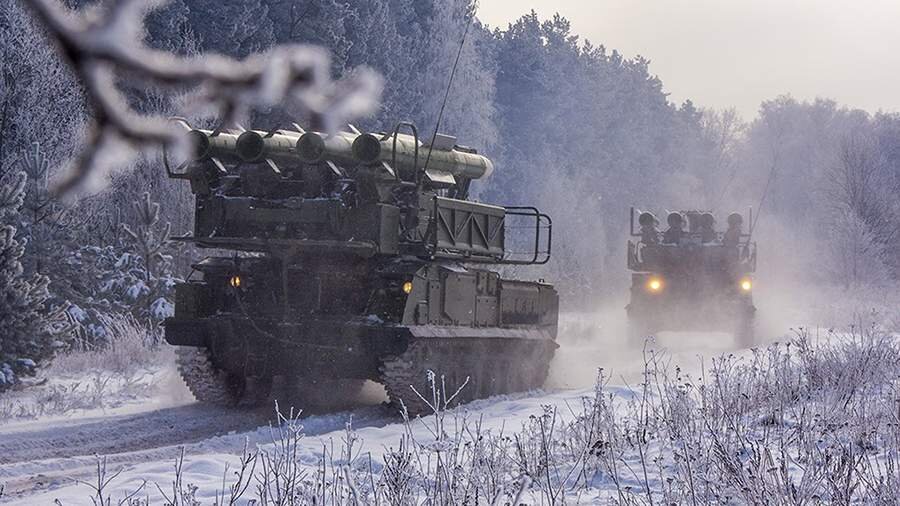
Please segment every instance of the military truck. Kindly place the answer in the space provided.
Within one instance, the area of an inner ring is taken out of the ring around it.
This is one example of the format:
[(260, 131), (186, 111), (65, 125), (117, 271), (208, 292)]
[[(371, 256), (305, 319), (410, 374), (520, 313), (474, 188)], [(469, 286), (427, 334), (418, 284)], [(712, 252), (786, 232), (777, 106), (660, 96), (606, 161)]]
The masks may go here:
[[(457, 401), (538, 388), (544, 383), (556, 345), (559, 294), (549, 283), (502, 278), (498, 266), (544, 264), (550, 259), (552, 224), (550, 217), (533, 207), (505, 207), (477, 202), (469, 197), (471, 183), (492, 173), (493, 163), (475, 150), (458, 144), (454, 137), (437, 133), (432, 143), (422, 143), (414, 126), (403, 122), (390, 132), (363, 132), (355, 128), (331, 133), (307, 130), (296, 124), (290, 129), (260, 130), (198, 129), (179, 119), (196, 147), (192, 158), (174, 169), (165, 161), (169, 177), (188, 181), (196, 200), (193, 233), (178, 239), (217, 253), (194, 264), (191, 276), (175, 287), (175, 315), (164, 322), (166, 342), (177, 346), (181, 375), (199, 402), (251, 406), (281, 395), (300, 403), (357, 389), (365, 379), (383, 383), (391, 401), (415, 413), (428, 412), (429, 406), (411, 387), (430, 401), (429, 370), (437, 375), (438, 387), (451, 393), (464, 384)], [(506, 243), (528, 247), (515, 254)]]
[(756, 264), (756, 245), (743, 228), (743, 216), (735, 212), (727, 217), (727, 230), (717, 230), (713, 213), (698, 211), (684, 211), (667, 213), (667, 230), (660, 232), (658, 219), (651, 212), (638, 212), (639, 230), (635, 230), (635, 209), (631, 207), (630, 226), (631, 239), (627, 245), (627, 267), (632, 273), (630, 300), (626, 308), (629, 325), (630, 341), (642, 343), (646, 337), (661, 331), (730, 331), (739, 346), (750, 346), (753, 341), (755, 308), (752, 297)]

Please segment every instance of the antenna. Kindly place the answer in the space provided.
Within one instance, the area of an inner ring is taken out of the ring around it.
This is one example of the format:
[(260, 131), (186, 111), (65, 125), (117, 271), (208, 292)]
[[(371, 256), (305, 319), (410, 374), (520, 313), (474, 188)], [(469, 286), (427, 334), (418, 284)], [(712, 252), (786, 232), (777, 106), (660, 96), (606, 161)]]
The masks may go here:
[(432, 153), (433, 148), (440, 126), (442, 118), (449, 95), (457, 67), (460, 60), (462, 50), (464, 46), (469, 29), (476, 15), (478, 5), (477, 0), (474, 5), (469, 19), (465, 26), (464, 32), (461, 39), (455, 61), (450, 74), (442, 104), (439, 113), (435, 127), (429, 146), (429, 148), (423, 168), (423, 172), (427, 169)]

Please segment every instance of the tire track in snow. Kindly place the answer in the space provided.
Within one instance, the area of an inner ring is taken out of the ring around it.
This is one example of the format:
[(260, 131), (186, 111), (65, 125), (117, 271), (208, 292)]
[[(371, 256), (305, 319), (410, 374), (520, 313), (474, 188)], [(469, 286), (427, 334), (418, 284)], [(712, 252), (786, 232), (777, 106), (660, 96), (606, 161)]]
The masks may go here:
[(0, 477), (7, 464), (44, 459), (99, 454), (121, 453), (177, 444), (191, 443), (230, 431), (251, 429), (265, 423), (270, 416), (255, 412), (218, 409), (193, 404), (149, 412), (88, 420), (83, 423), (56, 425), (40, 425), (34, 430), (20, 430), (5, 432), (0, 427)]

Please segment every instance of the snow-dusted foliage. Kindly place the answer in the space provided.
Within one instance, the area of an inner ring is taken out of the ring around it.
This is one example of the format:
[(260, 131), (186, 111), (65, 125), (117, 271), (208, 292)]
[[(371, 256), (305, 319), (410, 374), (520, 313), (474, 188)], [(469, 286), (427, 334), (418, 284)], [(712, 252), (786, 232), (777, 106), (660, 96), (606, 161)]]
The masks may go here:
[(63, 259), (61, 277), (67, 280), (59, 291), (73, 303), (68, 312), (70, 317), (78, 323), (81, 336), (91, 343), (104, 343), (114, 338), (103, 323), (105, 314), (129, 314), (153, 328), (166, 317), (172, 316), (174, 309), (172, 297), (177, 279), (172, 271), (172, 253), (178, 250), (169, 240), (170, 224), (159, 222), (159, 204), (150, 200), (149, 193), (144, 193), (133, 205), (135, 222), (121, 224), (123, 242), (115, 245), (79, 247)]
[(141, 402), (166, 386), (162, 380), (171, 357), (171, 349), (159, 346), (145, 323), (126, 315), (101, 316), (102, 326), (114, 339), (101, 345), (75, 346), (55, 356), (50, 364), (39, 372), (39, 378), (31, 388), (9, 393), (0, 399), (0, 425), (30, 419), (78, 415), (88, 410), (114, 408), (128, 403)]
[(73, 277), (66, 292), (72, 304), (67, 311), (71, 318), (79, 324), (78, 334), (91, 343), (102, 343), (114, 338), (102, 323), (102, 315), (129, 313), (147, 322), (158, 322), (172, 313), (171, 294), (175, 279), (169, 275), (158, 277), (149, 274), (140, 255), (111, 246), (102, 247), (86, 246), (77, 250), (64, 259), (65, 268)]
[(25, 275), (21, 260), (25, 252), (25, 244), (17, 238), (16, 227), (20, 220), (20, 208), (24, 200), (27, 177), (23, 172), (9, 174), (0, 181), (0, 392), (17, 382), (19, 375), (32, 373), (37, 362), (51, 355), (54, 349), (54, 338), (51, 327), (52, 322), (46, 320), (45, 303), (49, 297), (48, 286), (49, 280), (43, 275)]
[[(348, 505), (353, 504), (628, 504), (894, 504), (900, 489), (897, 466), (900, 444), (896, 436), (899, 350), (898, 338), (869, 326), (844, 334), (799, 329), (790, 341), (681, 368), (671, 364), (672, 357), (646, 349), (641, 380), (634, 386), (615, 385), (603, 370), (594, 389), (478, 401), (460, 409), (448, 409), (444, 401), (456, 391), (435, 375), (434, 392), (421, 392), (435, 401), (433, 415), (392, 423), (354, 418), (341, 429), (339, 415), (299, 417), (296, 411), (284, 409), (270, 426), (210, 440), (207, 450), (191, 444), (175, 457), (175, 465), (103, 463), (97, 469), (107, 473), (101, 495), (116, 501), (141, 488), (153, 503), (227, 503)], [(83, 485), (44, 494), (84, 505), (98, 491)]]
[(703, 142), (702, 114), (689, 102), (677, 107), (668, 101), (660, 79), (651, 73), (648, 59), (627, 59), (616, 51), (581, 40), (572, 32), (569, 21), (558, 15), (544, 21), (532, 11), (502, 31), (494, 32), (492, 46), (496, 54), (496, 107), (499, 125), (498, 167), (483, 198), (521, 205), (533, 203), (554, 217), (554, 244), (566, 246), (556, 249), (547, 277), (556, 280), (564, 299), (591, 302), (589, 295), (601, 295), (626, 277), (621, 254), (627, 229), (628, 205), (701, 207), (709, 204), (697, 201), (699, 183), (684, 184), (686, 177), (702, 182), (709, 172), (717, 170), (706, 154), (713, 147)]
[[(55, 271), (61, 261), (73, 247), (73, 230), (66, 218), (69, 210), (51, 195), (49, 186), (50, 164), (47, 154), (41, 145), (35, 141), (28, 149), (22, 151), (16, 167), (27, 175), (26, 191), (20, 215), (21, 219), (16, 235), (26, 241), (26, 253), (22, 260), (26, 272), (48, 276), (52, 281), (58, 277)], [(57, 306), (62, 305), (65, 301), (53, 300), (52, 305)]]
[(337, 84), (330, 82), (330, 69), (327, 53), (316, 48), (291, 46), (277, 47), (265, 55), (252, 55), (242, 60), (209, 55), (189, 59), (145, 46), (143, 20), (150, 4), (134, 0), (112, 3), (103, 11), (81, 14), (69, 12), (55, 0), (35, 0), (27, 3), (82, 85), (91, 107), (92, 122), (84, 146), (70, 171), (55, 184), (55, 191), (64, 193), (80, 186), (103, 161), (104, 151), (114, 144), (123, 142), (137, 146), (157, 145), (180, 146), (184, 151), (188, 148), (183, 133), (161, 118), (142, 115), (132, 109), (115, 80), (122, 74), (150, 83), (203, 88), (203, 105), (219, 112), (220, 120), (227, 125), (242, 120), (252, 107), (295, 106), (295, 113), (308, 112), (315, 116), (314, 124), (332, 130), (341, 120), (371, 111), (380, 88), (380, 80), (371, 73), (361, 72)]
[[(840, 106), (831, 100), (801, 102), (786, 95), (762, 104), (759, 117), (751, 123), (737, 150), (738, 166), (734, 182), (727, 190), (726, 200), (741, 201), (751, 195), (748, 205), (762, 205), (757, 237), (761, 246), (772, 242), (776, 247), (793, 249), (790, 258), (777, 258), (779, 274), (799, 283), (838, 284), (845, 289), (895, 283), (900, 276), (897, 252), (900, 247), (900, 209), (896, 197), (900, 187), (897, 169), (900, 165), (900, 114), (872, 114)], [(760, 273), (772, 269), (761, 252)]]
[(136, 301), (135, 305), (141, 307), (139, 316), (156, 323), (173, 314), (173, 305), (166, 299), (171, 297), (176, 280), (171, 271), (173, 257), (170, 253), (175, 249), (170, 240), (170, 223), (160, 224), (159, 219), (160, 204), (151, 201), (149, 192), (145, 192), (140, 199), (134, 202), (134, 208), (139, 219), (133, 225), (123, 224), (123, 228), (127, 238), (127, 248), (131, 255), (135, 257), (143, 274), (143, 283), (133, 285), (125, 291), (127, 297)]
[[(188, 19), (197, 30), (201, 45), (210, 51), (237, 57), (244, 57), (267, 50), (274, 44), (273, 24), (269, 16), (269, 7), (264, 0), (250, 0), (234, 3), (222, 2), (215, 0), (196, 0), (189, 2)], [(281, 2), (287, 4), (291, 2)]]
[(43, 150), (53, 165), (69, 157), (82, 137), (78, 131), (85, 121), (83, 97), (80, 86), (55, 49), (44, 37), (40, 26), (29, 13), (26, 2), (19, 0), (0, 2), (0, 175), (19, 169), (14, 166), (21, 160), (21, 155), (34, 142), (41, 142)]

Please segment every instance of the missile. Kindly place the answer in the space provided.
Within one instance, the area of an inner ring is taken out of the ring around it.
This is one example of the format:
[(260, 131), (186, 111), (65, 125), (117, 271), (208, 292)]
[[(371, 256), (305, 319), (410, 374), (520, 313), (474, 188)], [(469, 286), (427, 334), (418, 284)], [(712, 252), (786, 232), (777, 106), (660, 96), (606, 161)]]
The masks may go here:
[(253, 163), (265, 162), (277, 173), (282, 173), (275, 162), (314, 164), (326, 164), (337, 174), (344, 174), (338, 166), (347, 168), (363, 165), (371, 167), (379, 166), (392, 176), (398, 171), (409, 174), (422, 169), (428, 161), (426, 174), (433, 181), (453, 183), (455, 178), (478, 179), (490, 176), (494, 166), (488, 158), (455, 145), (455, 138), (438, 134), (434, 148), (424, 145), (413, 136), (405, 134), (388, 135), (341, 131), (331, 134), (319, 132), (305, 132), (297, 126), (298, 131), (277, 130), (272, 132), (249, 130), (216, 132), (191, 128), (188, 133), (194, 143), (196, 160), (212, 160), (221, 171), (226, 171), (220, 159)]
[(394, 169), (406, 172), (413, 172), (423, 167), (428, 159), (427, 173), (447, 174), (468, 179), (478, 179), (489, 176), (493, 170), (493, 163), (486, 157), (470, 152), (463, 151), (454, 146), (431, 149), (430, 160), (428, 146), (418, 143), (418, 157), (416, 157), (417, 142), (413, 136), (398, 133), (396, 141), (396, 151), (394, 155), (394, 137), (380, 138), (371, 134), (361, 134), (353, 142), (353, 156), (362, 163), (368, 165), (395, 162)]

